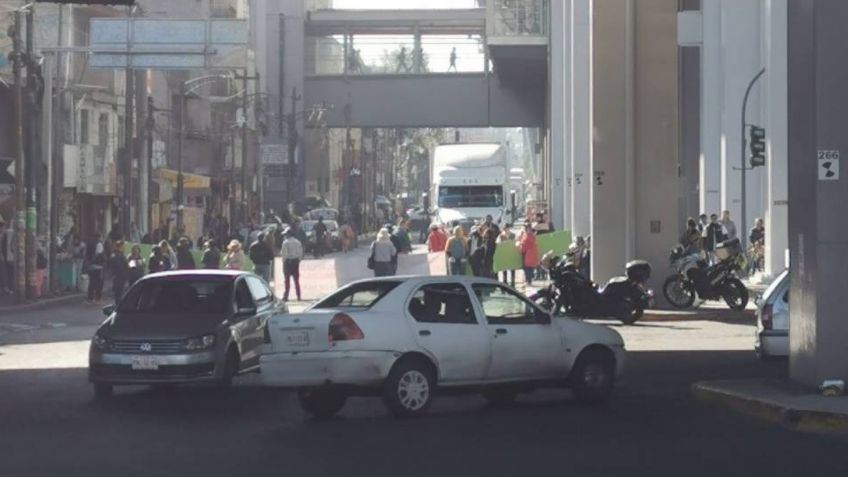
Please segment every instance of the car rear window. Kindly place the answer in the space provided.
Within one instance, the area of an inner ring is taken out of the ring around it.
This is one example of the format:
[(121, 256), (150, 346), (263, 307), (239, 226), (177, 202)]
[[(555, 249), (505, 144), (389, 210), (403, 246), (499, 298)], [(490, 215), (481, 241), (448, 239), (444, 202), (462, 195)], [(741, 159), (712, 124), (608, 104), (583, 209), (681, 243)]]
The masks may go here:
[(119, 305), (118, 312), (182, 313), (199, 314), (222, 314), (231, 311), (233, 283), (231, 278), (162, 277), (143, 281), (132, 287)]
[(313, 308), (319, 309), (334, 308), (371, 308), (401, 283), (397, 281), (373, 281), (371, 282), (359, 283), (341, 289), (316, 304)]

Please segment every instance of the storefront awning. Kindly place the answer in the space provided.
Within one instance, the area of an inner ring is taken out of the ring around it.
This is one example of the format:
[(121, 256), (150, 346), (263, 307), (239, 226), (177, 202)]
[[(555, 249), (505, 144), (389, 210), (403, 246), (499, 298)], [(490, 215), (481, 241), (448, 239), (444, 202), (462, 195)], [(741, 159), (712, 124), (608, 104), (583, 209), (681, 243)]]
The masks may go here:
[[(186, 189), (210, 189), (211, 177), (195, 174), (187, 173), (183, 172), (183, 187)], [(177, 185), (178, 171), (169, 169), (158, 169), (156, 172), (158, 178), (166, 180), (176, 189)]]

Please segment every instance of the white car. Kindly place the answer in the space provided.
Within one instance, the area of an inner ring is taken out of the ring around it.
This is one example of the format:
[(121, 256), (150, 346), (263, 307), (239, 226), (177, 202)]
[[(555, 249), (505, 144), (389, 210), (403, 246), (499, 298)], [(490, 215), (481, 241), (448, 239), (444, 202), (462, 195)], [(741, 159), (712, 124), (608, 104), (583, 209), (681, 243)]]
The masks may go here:
[(765, 359), (789, 356), (789, 338), (790, 316), (789, 298), (790, 292), (790, 270), (786, 270), (777, 277), (757, 301), (758, 310), (757, 329), (755, 348), (756, 352), (761, 358)]
[(624, 342), (618, 333), (608, 328), (563, 317), (552, 317), (518, 292), (495, 281), (471, 277), (397, 277), (363, 280), (346, 286), (301, 313), (281, 314), (270, 318), (260, 363), (263, 384), (299, 390), (300, 406), (313, 415), (324, 417), (338, 413), (349, 395), (381, 395), (390, 411), (399, 417), (425, 413), (437, 391), (481, 392), (492, 403), (505, 403), (519, 394), (543, 386), (571, 386), (580, 401), (600, 401), (608, 398), (625, 362)]

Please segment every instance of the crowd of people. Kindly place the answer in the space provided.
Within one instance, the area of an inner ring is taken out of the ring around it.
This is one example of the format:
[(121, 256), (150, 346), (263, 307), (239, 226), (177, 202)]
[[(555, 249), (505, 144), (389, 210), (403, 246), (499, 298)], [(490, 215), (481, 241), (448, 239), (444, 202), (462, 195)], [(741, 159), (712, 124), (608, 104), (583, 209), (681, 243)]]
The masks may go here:
[[(724, 210), (720, 220), (718, 214), (701, 214), (698, 220), (691, 217), (687, 219), (687, 226), (679, 242), (684, 248), (685, 255), (699, 255), (711, 265), (716, 262), (715, 250), (721, 243), (738, 238), (737, 226), (731, 218), (730, 211)], [(762, 267), (762, 259), (765, 242), (765, 233), (764, 222), (762, 218), (757, 218), (748, 235), (750, 245), (749, 253), (754, 260), (749, 260), (750, 271), (760, 271)]]

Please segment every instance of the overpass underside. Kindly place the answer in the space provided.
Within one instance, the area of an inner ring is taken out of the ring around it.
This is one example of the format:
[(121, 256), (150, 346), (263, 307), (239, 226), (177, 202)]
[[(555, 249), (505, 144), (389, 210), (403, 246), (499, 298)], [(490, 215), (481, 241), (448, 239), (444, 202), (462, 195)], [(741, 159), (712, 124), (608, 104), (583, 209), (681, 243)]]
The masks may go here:
[(326, 127), (384, 127), (388, 128), (443, 127), (544, 127), (547, 95), (545, 83), (505, 82), (495, 75), (488, 73), (452, 73), (440, 74), (427, 73), (423, 74), (401, 74), (346, 76), (327, 75), (307, 77), (304, 82), (304, 104), (326, 104), (332, 107), (325, 117)]

